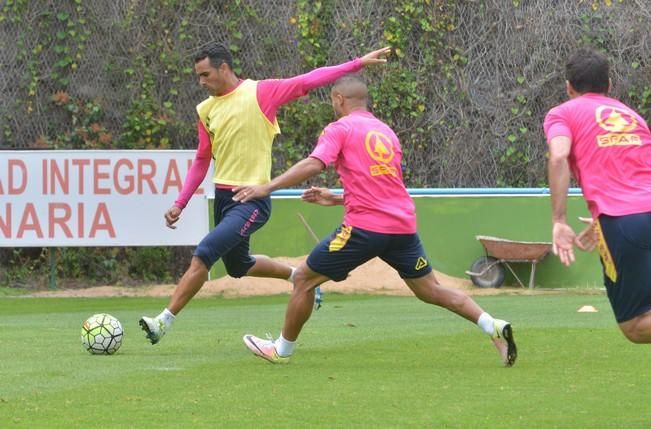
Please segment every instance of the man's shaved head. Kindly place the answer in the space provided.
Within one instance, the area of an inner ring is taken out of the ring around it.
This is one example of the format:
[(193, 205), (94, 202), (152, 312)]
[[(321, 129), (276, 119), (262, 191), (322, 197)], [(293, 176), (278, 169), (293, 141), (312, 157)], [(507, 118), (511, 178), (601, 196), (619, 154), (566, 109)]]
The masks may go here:
[(354, 110), (366, 110), (368, 101), (368, 89), (364, 80), (359, 75), (346, 75), (335, 82), (331, 91), (331, 99), (335, 115), (339, 118), (346, 115)]
[(364, 80), (360, 76), (354, 75), (347, 75), (340, 78), (334, 83), (332, 90), (333, 94), (340, 94), (345, 98), (360, 102), (366, 105), (366, 101), (368, 98), (368, 89)]

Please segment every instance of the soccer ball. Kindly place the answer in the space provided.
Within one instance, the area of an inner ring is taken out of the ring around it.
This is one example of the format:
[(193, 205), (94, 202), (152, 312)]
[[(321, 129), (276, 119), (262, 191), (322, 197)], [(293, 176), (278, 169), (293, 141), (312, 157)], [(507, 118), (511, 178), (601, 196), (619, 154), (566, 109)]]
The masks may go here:
[(119, 320), (108, 314), (102, 313), (93, 315), (83, 323), (81, 331), (81, 340), (82, 344), (87, 351), (92, 354), (105, 354), (109, 355), (113, 354), (120, 348), (123, 338), (123, 328)]

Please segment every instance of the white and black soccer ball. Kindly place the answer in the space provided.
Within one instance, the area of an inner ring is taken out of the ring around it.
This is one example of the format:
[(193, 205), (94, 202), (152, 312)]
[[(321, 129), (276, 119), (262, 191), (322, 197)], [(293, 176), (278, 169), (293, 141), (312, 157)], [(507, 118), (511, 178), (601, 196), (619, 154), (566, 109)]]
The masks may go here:
[(110, 355), (115, 353), (120, 347), (122, 343), (124, 331), (122, 326), (119, 320), (109, 314), (103, 313), (93, 315), (83, 323), (81, 331), (81, 340), (82, 344), (87, 351), (92, 354), (105, 354)]

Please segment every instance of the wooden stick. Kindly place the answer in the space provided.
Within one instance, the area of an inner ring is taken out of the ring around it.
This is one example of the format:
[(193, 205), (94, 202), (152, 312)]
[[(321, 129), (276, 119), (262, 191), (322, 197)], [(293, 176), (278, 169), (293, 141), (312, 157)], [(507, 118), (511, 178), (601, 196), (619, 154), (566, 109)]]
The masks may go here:
[(299, 212), (297, 212), (297, 215), (301, 221), (304, 226), (313, 238), (317, 244), (321, 241), (307, 222), (303, 215)]

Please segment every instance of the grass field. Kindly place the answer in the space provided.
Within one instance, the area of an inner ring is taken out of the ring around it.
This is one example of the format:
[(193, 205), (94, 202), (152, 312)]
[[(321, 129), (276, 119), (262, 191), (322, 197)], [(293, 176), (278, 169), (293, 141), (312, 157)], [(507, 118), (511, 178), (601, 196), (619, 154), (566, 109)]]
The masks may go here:
[[(630, 344), (620, 335), (605, 297), (600, 295), (498, 296), (477, 298), (480, 304), (490, 312), (513, 321), (520, 356), (515, 368), (501, 368), (493, 346), (477, 327), (441, 309), (428, 306), (408, 297), (348, 296), (329, 294), (324, 308), (315, 314), (302, 334), (296, 354), (288, 366), (274, 366), (250, 354), (240, 339), (246, 333), (277, 335), (284, 314), (285, 296), (239, 299), (208, 298), (194, 300), (159, 346), (149, 346), (136, 323), (141, 314), (154, 314), (164, 306), (165, 300), (142, 298), (52, 299), (0, 297), (0, 428), (488, 428), (646, 428), (651, 427), (649, 347)], [(108, 312), (119, 318), (125, 327), (125, 343), (115, 356), (91, 356), (81, 349), (79, 334), (82, 321), (95, 312)], [(595, 305), (599, 313), (576, 313), (583, 304)]]

